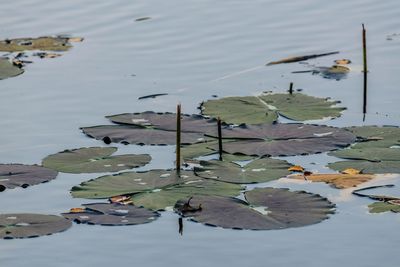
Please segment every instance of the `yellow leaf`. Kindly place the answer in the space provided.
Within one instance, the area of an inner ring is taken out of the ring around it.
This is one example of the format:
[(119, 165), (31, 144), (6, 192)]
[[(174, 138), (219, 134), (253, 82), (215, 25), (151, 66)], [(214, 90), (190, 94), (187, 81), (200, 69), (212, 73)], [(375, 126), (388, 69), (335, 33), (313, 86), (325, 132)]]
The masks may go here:
[(360, 174), (361, 172), (360, 170), (352, 168), (348, 168), (340, 172), (343, 174), (348, 174), (353, 175)]
[[(330, 184), (336, 188), (341, 189), (349, 188), (357, 186), (374, 178), (376, 176), (369, 174), (312, 174), (307, 176), (307, 180), (315, 182), (324, 182), (328, 184)], [(304, 175), (292, 175), (288, 177), (291, 178), (304, 180)]]
[(80, 37), (70, 37), (72, 38), (68, 38), (68, 42), (81, 42), (85, 39), (84, 38)]
[(85, 212), (85, 208), (71, 208), (70, 211), (70, 213), (78, 213)]
[(333, 61), (337, 64), (343, 65), (350, 64), (351, 62), (351, 60), (347, 59), (340, 59)]
[(296, 166), (293, 166), (289, 168), (288, 167), (288, 171), (299, 172), (304, 172), (304, 168), (298, 165), (294, 165)]
[(127, 205), (127, 204), (131, 204), (133, 203), (130, 196), (125, 196), (121, 195), (123, 196), (115, 196), (110, 198), (109, 201), (112, 203), (117, 203)]

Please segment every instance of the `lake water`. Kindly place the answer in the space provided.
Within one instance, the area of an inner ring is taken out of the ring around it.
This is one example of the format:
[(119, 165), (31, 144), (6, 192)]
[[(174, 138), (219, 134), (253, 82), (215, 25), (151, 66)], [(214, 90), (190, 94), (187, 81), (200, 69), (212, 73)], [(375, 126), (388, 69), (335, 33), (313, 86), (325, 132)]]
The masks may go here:
[[(337, 126), (387, 124), (400, 126), (399, 94), (400, 74), (400, 35), (387, 40), (388, 35), (400, 32), (400, 2), (395, 0), (382, 1), (364, 0), (331, 1), (315, 0), (287, 1), (210, 1), (183, 1), (175, 0), (121, 1), (70, 0), (66, 1), (0, 0), (0, 39), (62, 34), (84, 37), (84, 42), (78, 43), (61, 57), (54, 59), (38, 59), (26, 67), (24, 75), (0, 81), (0, 163), (39, 164), (45, 156), (70, 148), (103, 145), (81, 133), (79, 127), (109, 123), (103, 116), (125, 112), (158, 111), (174, 111), (177, 103), (182, 103), (184, 113), (197, 113), (199, 103), (213, 96), (254, 95), (264, 91), (284, 92), (292, 82), (306, 94), (340, 100), (347, 109), (339, 119), (317, 122)], [(397, 246), (400, 241), (400, 216), (392, 213), (368, 215), (367, 205), (372, 201), (352, 196), (350, 190), (338, 190), (321, 183), (289, 183), (285, 179), (261, 185), (302, 189), (324, 195), (337, 204), (337, 212), (329, 219), (313, 226), (275, 231), (241, 231), (209, 227), (185, 221), (183, 237), (178, 234), (178, 216), (167, 211), (154, 223), (128, 227), (110, 227), (75, 225), (66, 232), (40, 238), (16, 240), (0, 240), (0, 266), (118, 266), (135, 265), (158, 266), (368, 266), (398, 266), (400, 259)], [(89, 201), (71, 198), (68, 191), (71, 187), (101, 174), (78, 175), (60, 174), (57, 179), (49, 183), (23, 189), (7, 190), (0, 194), (0, 213), (29, 212), (59, 214)], [(265, 63), (289, 56), (337, 51), (341, 54), (307, 61), (318, 66), (331, 66), (334, 59), (347, 58), (352, 60), (352, 69), (347, 78), (339, 81), (325, 79), (317, 75), (290, 73), (307, 69), (307, 65), (295, 63), (264, 67)], [(147, 147), (117, 145), (120, 153), (151, 153), (153, 161), (140, 169), (171, 168), (175, 157), (173, 147)], [(365, 23), (367, 30), (369, 74), (368, 79), (368, 112), (363, 123), (362, 104), (362, 72), (361, 23)], [(336, 160), (324, 154), (287, 158), (290, 162), (304, 165), (312, 170), (326, 171), (325, 164)], [(377, 178), (369, 184), (396, 184), (390, 192), (399, 195), (400, 177), (394, 175)], [(156, 93), (169, 93), (156, 99), (136, 100), (141, 96)], [(150, 20), (134, 21), (148, 16)]]

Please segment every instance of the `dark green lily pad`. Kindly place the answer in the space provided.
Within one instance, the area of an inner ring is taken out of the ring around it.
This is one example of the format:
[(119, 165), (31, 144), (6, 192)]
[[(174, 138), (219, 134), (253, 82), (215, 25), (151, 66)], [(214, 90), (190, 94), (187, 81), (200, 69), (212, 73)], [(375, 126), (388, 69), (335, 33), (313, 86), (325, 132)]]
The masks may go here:
[(17, 52), (29, 50), (53, 51), (66, 51), (72, 47), (68, 40), (71, 38), (61, 37), (49, 37), (30, 38), (23, 38), (0, 40), (0, 51), (11, 52)]
[(71, 222), (62, 217), (54, 215), (30, 214), (0, 214), (0, 238), (6, 239), (21, 238), (29, 238), (42, 236), (46, 235), (50, 235), (56, 233), (64, 231), (71, 227)]
[[(355, 136), (351, 133), (343, 129), (332, 127), (316, 125), (292, 124), (263, 124), (259, 125), (247, 125), (239, 127), (223, 129), (222, 134), (223, 138), (241, 139), (225, 143), (223, 149), (225, 152), (233, 154), (239, 153), (240, 154), (262, 156), (289, 156), (296, 155), (311, 154), (334, 150), (347, 146), (355, 141)], [(214, 150), (218, 150), (215, 145)]]
[(133, 195), (132, 199), (135, 205), (142, 206), (154, 210), (164, 210), (173, 207), (178, 200), (184, 198), (188, 198), (194, 195), (219, 196), (237, 196), (243, 188), (239, 185), (217, 181), (210, 179), (203, 179), (199, 177), (184, 178), (182, 183), (161, 189), (157, 189), (150, 192), (146, 192)]
[(211, 196), (195, 196), (191, 199), (185, 199), (178, 201), (175, 207), (176, 211), (186, 217), (191, 217), (194, 221), (203, 223), (207, 225), (236, 229), (269, 230), (304, 226), (318, 223), (328, 218), (328, 214), (333, 213), (334, 205), (325, 198), (318, 195), (300, 191), (291, 192), (287, 189), (267, 188), (260, 188), (245, 192), (246, 202), (235, 198)]
[(56, 171), (39, 166), (35, 165), (11, 164), (0, 164), (0, 192), (6, 189), (12, 189), (17, 187), (21, 187), (25, 188), (32, 185), (36, 185), (42, 183), (55, 179), (58, 173)]
[(390, 211), (395, 213), (399, 213), (400, 211), (400, 205), (393, 204), (386, 202), (375, 202), (369, 205), (368, 204), (369, 212), (372, 213), (379, 213), (388, 212)]
[(95, 225), (113, 226), (130, 225), (136, 225), (140, 224), (149, 223), (157, 219), (161, 215), (158, 213), (141, 207), (137, 207), (132, 205), (127, 205), (103, 203), (95, 203), (91, 204), (84, 204), (85, 210), (84, 212), (71, 212), (61, 214), (67, 219), (73, 221), (77, 223), (83, 223)]
[[(176, 141), (176, 133), (172, 131), (167, 131), (155, 129), (149, 129), (135, 126), (125, 125), (100, 125), (102, 126), (86, 127), (81, 127), (82, 131), (87, 135), (98, 140), (102, 140), (107, 144), (112, 142), (115, 143), (133, 144), (142, 145), (175, 145)], [(199, 133), (194, 133), (182, 132), (181, 137), (181, 145), (204, 142), (205, 138), (203, 134)]]
[(122, 155), (110, 156), (118, 150), (114, 147), (91, 147), (89, 148), (83, 148), (63, 151), (49, 156), (44, 159), (42, 163), (45, 167), (62, 172), (71, 173), (86, 173), (109, 172), (114, 172), (143, 166), (150, 162), (151, 158), (148, 154), (135, 155), (131, 154), (127, 155)]
[(219, 181), (242, 184), (266, 182), (284, 177), (291, 173), (287, 169), (292, 166), (287, 161), (268, 158), (261, 158), (253, 161), (242, 167), (237, 164), (229, 162), (215, 160), (209, 161), (200, 161), (201, 167), (196, 167), (194, 170), (199, 177), (218, 180)]
[(342, 161), (329, 164), (328, 167), (337, 170), (342, 170), (348, 168), (355, 168), (362, 171), (364, 173), (400, 173), (400, 148), (395, 147), (400, 143), (400, 129), (397, 127), (387, 127), (366, 126), (362, 127), (355, 127), (347, 128), (357, 136), (359, 142), (347, 149), (331, 152), (330, 155), (345, 159), (350, 159), (350, 161)]
[(244, 123), (248, 124), (275, 123), (278, 117), (278, 114), (289, 119), (296, 121), (315, 120), (330, 117), (334, 118), (339, 117), (345, 108), (339, 107), (332, 107), (339, 102), (332, 101), (322, 98), (318, 98), (298, 93), (293, 94), (269, 94), (257, 96), (237, 97), (228, 97), (216, 100), (210, 100), (202, 104), (202, 114), (215, 118), (220, 117), (224, 122), (234, 124), (240, 124)]
[[(150, 111), (139, 113), (127, 113), (109, 116), (105, 117), (109, 119), (114, 123), (125, 124), (144, 127), (152, 127), (156, 129), (168, 131), (176, 131), (176, 113), (157, 113)], [(204, 133), (210, 133), (217, 132), (217, 121), (214, 119), (206, 119), (200, 115), (190, 115), (183, 114), (181, 117), (181, 132)]]
[(17, 76), (25, 72), (24, 71), (24, 70), (19, 67), (16, 66), (10, 62), (9, 62), (8, 58), (0, 58), (0, 80), (8, 78)]

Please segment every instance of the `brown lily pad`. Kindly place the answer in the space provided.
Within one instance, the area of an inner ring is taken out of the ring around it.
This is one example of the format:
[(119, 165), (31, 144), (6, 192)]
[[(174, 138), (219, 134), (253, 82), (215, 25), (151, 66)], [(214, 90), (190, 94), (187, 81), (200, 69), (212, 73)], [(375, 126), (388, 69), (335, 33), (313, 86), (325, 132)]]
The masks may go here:
[(64, 231), (71, 227), (71, 222), (67, 220), (62, 217), (54, 215), (32, 214), (0, 214), (0, 238), (6, 239), (39, 237), (40, 236), (49, 235), (60, 232)]
[(110, 204), (108, 203), (95, 203), (89, 204), (82, 205), (86, 208), (81, 212), (71, 212), (61, 214), (67, 219), (73, 221), (77, 223), (83, 223), (95, 225), (113, 226), (130, 225), (134, 225), (148, 223), (154, 221), (161, 215), (158, 213), (141, 207), (137, 207), (132, 205), (123, 205), (115, 203)]
[(12, 189), (17, 187), (21, 187), (25, 188), (32, 185), (36, 185), (42, 183), (55, 179), (58, 173), (56, 171), (39, 166), (35, 165), (11, 164), (0, 164), (0, 192), (6, 189)]
[(175, 206), (175, 211), (186, 217), (190, 217), (194, 221), (203, 223), (208, 225), (234, 229), (269, 230), (304, 226), (318, 223), (328, 218), (328, 214), (332, 213), (335, 206), (325, 198), (318, 195), (300, 191), (291, 192), (287, 189), (269, 188), (258, 188), (244, 193), (246, 201), (233, 198), (210, 196), (194, 196), (189, 199), (179, 200)]
[(345, 174), (341, 173), (339, 174), (311, 174), (306, 176), (302, 175), (290, 175), (289, 178), (304, 180), (304, 179), (315, 182), (324, 182), (331, 185), (336, 188), (340, 189), (344, 189), (348, 188), (355, 187), (365, 182), (372, 180), (376, 176), (369, 174)]
[(31, 38), (21, 38), (0, 40), (0, 51), (11, 52), (17, 52), (29, 50), (54, 51), (66, 51), (72, 47), (69, 42), (70, 38), (65, 37), (61, 37), (55, 36), (57, 37), (45, 36), (47, 37)]

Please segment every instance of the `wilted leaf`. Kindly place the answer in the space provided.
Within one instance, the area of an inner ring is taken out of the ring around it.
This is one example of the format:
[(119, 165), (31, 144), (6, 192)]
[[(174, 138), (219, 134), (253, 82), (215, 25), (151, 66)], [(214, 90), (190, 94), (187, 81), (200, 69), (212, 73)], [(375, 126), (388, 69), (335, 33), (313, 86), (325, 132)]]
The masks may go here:
[(72, 47), (69, 43), (70, 38), (58, 37), (41, 37), (37, 38), (23, 38), (0, 40), (0, 51), (10, 52), (14, 52), (30, 50), (53, 51), (65, 51)]
[(283, 160), (267, 158), (261, 158), (253, 161), (242, 167), (237, 164), (229, 162), (215, 160), (207, 161), (200, 161), (201, 167), (194, 167), (195, 174), (203, 178), (213, 179), (226, 182), (244, 184), (266, 182), (284, 177), (289, 174), (288, 168), (290, 164)]
[(302, 56), (291, 57), (283, 59), (277, 61), (273, 61), (266, 64), (267, 66), (272, 65), (280, 64), (285, 63), (290, 63), (302, 61), (319, 57), (331, 55), (340, 53), (337, 51), (333, 52), (331, 52), (320, 54), (314, 54)]
[(361, 173), (361, 171), (357, 169), (351, 168), (346, 168), (348, 169), (344, 169), (344, 170), (340, 172), (343, 174), (345, 174), (356, 175)]
[(186, 217), (190, 217), (195, 221), (203, 223), (207, 225), (217, 226), (225, 228), (263, 230), (281, 229), (293, 227), (298, 227), (318, 223), (328, 218), (328, 214), (333, 212), (334, 205), (325, 198), (320, 196), (302, 191), (289, 192), (288, 189), (266, 188), (260, 188), (245, 192), (245, 198), (247, 202), (234, 198), (210, 196), (195, 196), (188, 202), (192, 207), (197, 207), (201, 206), (201, 209), (196, 211), (186, 211), (182, 209), (189, 199), (183, 199), (177, 202), (175, 206), (176, 211)]
[(220, 117), (225, 123), (240, 124), (244, 123), (249, 124), (272, 123), (277, 120), (278, 114), (291, 120), (298, 121), (322, 119), (328, 117), (339, 117), (345, 108), (337, 107), (333, 107), (337, 102), (327, 100), (323, 98), (318, 98), (298, 93), (293, 94), (267, 94), (258, 96), (236, 97), (228, 97), (216, 100), (210, 100), (202, 104), (202, 114), (216, 118)]
[[(336, 188), (341, 189), (355, 187), (365, 182), (369, 181), (375, 177), (374, 175), (364, 174), (345, 174), (311, 174), (306, 176), (307, 180), (315, 182), (324, 182), (331, 185)], [(291, 178), (304, 180), (304, 175), (292, 175), (288, 177)]]
[(31, 185), (35, 185), (46, 182), (56, 178), (57, 172), (40, 166), (34, 165), (10, 164), (0, 164), (0, 192), (6, 189), (12, 189), (17, 187), (21, 187), (25, 188)]
[(62, 215), (67, 219), (79, 223), (84, 223), (96, 225), (114, 226), (127, 225), (134, 225), (147, 223), (151, 222), (155, 220), (160, 216), (159, 213), (142, 208), (131, 205), (126, 205), (102, 203), (94, 203), (92, 204), (87, 204), (83, 205), (85, 208), (83, 212), (63, 213)]
[(294, 166), (292, 166), (288, 168), (288, 171), (297, 172), (304, 172), (304, 168), (302, 166), (296, 165)]
[(43, 166), (62, 172), (71, 173), (87, 173), (110, 172), (114, 172), (143, 166), (151, 161), (151, 157), (146, 154), (135, 155), (133, 154), (112, 156), (118, 149), (114, 147), (91, 147), (89, 148), (82, 148), (70, 150), (66, 150), (46, 157), (42, 162)]
[(21, 238), (29, 238), (36, 237), (53, 234), (64, 231), (71, 227), (71, 222), (70, 222), (62, 217), (54, 215), (30, 214), (0, 214), (0, 238), (6, 239)]
[(17, 76), (25, 72), (24, 71), (24, 70), (19, 67), (16, 66), (7, 59), (9, 58), (4, 58), (0, 57), (0, 80), (2, 80), (8, 78)]
[(351, 62), (351, 60), (347, 59), (340, 59), (333, 61), (337, 64), (344, 65), (350, 64)]

